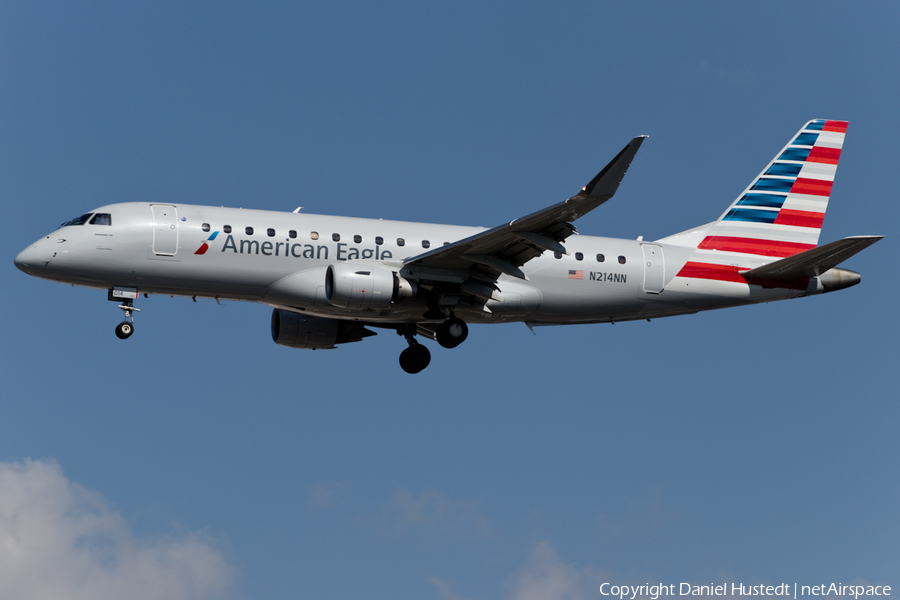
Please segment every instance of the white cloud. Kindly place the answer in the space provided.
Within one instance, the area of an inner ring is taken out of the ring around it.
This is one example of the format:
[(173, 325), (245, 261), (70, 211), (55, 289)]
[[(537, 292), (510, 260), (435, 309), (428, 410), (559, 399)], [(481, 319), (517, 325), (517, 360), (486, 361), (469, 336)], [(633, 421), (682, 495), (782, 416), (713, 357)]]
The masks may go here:
[(390, 525), (397, 530), (413, 530), (432, 535), (443, 535), (466, 538), (481, 538), (489, 535), (493, 532), (489, 522), (481, 513), (477, 500), (456, 500), (448, 498), (435, 491), (426, 491), (416, 494), (402, 488), (396, 492), (388, 505), (387, 512)]
[(467, 600), (453, 592), (450, 583), (437, 577), (433, 576), (429, 578), (430, 582), (434, 585), (441, 597), (445, 600)]
[(335, 504), (339, 495), (347, 486), (341, 482), (328, 482), (314, 485), (309, 494), (307, 502), (308, 507), (325, 509), (332, 508)]
[(512, 579), (512, 600), (580, 600), (599, 597), (599, 587), (602, 582), (602, 574), (596, 573), (590, 568), (579, 570), (573, 565), (563, 563), (555, 549), (549, 541), (545, 540), (534, 546), (524, 566)]
[(55, 460), (26, 460), (19, 462), (0, 462), (0, 597), (21, 600), (65, 599), (70, 600), (188, 600), (226, 597), (236, 572), (205, 536), (189, 532), (170, 535), (162, 539), (150, 541), (136, 539), (121, 515), (110, 508), (101, 496), (67, 479)]

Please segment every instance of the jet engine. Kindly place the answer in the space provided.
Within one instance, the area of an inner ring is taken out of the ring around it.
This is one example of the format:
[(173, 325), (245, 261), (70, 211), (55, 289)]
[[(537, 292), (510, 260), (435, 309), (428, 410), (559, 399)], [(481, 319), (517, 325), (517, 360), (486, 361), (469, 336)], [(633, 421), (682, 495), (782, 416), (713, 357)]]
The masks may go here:
[(271, 329), (273, 340), (277, 344), (294, 348), (309, 349), (333, 349), (338, 344), (361, 341), (365, 337), (376, 335), (375, 332), (365, 329), (362, 324), (358, 322), (307, 316), (281, 309), (274, 309), (272, 314)]
[(417, 290), (415, 282), (408, 281), (390, 269), (380, 266), (361, 263), (343, 262), (329, 265), (326, 272), (325, 291), (327, 301), (334, 306), (341, 308), (350, 308), (359, 309), (387, 307), (393, 302), (414, 298)]

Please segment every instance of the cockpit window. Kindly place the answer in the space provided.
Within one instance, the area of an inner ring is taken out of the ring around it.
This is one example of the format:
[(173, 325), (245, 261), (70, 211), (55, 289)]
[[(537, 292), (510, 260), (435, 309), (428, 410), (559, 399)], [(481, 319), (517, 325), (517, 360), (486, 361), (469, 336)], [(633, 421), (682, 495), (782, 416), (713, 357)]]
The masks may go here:
[(107, 226), (111, 225), (111, 215), (107, 213), (96, 213), (90, 221), (90, 224), (95, 225), (105, 225)]
[(60, 225), (60, 228), (69, 226), (82, 225), (86, 223), (89, 220), (93, 213), (88, 213), (79, 217), (66, 222)]

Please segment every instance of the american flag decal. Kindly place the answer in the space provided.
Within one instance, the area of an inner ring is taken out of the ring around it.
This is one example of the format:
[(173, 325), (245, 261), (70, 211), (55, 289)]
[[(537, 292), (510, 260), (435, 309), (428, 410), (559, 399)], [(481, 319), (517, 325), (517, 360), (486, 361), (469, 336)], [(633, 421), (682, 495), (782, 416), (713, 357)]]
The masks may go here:
[(583, 280), (583, 270), (569, 270), (568, 273), (568, 279)]

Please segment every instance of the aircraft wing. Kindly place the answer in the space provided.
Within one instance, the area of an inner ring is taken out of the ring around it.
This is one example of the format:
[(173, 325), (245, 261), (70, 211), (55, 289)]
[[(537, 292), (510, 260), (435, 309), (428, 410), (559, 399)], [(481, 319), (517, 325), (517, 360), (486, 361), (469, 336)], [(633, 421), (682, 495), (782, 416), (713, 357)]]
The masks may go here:
[[(501, 273), (527, 280), (520, 267), (548, 250), (568, 254), (561, 242), (577, 231), (571, 222), (586, 214), (611, 198), (616, 191), (637, 151), (647, 136), (640, 136), (635, 138), (577, 194), (562, 202), (531, 214), (450, 244), (408, 259), (403, 264), (403, 269), (422, 279), (460, 283), (472, 278), (491, 284)], [(468, 281), (468, 288), (463, 284), (463, 290), (488, 299), (494, 295), (478, 283)]]
[(745, 272), (740, 273), (745, 279), (788, 279), (817, 276), (836, 266), (862, 250), (880, 240), (884, 236), (873, 236), (854, 236), (835, 241), (765, 265)]

